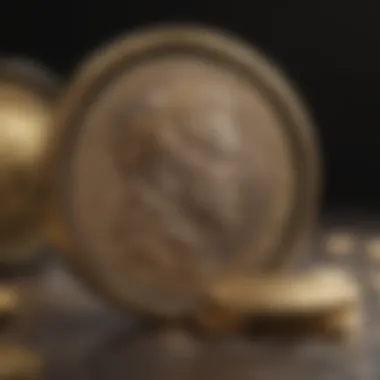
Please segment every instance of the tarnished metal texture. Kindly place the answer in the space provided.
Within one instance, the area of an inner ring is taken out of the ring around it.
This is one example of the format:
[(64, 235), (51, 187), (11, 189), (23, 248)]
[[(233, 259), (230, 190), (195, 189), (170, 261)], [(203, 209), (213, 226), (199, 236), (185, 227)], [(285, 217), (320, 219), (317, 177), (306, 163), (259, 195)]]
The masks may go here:
[(335, 265), (356, 277), (362, 290), (364, 324), (361, 333), (349, 341), (328, 340), (318, 334), (313, 336), (310, 330), (295, 334), (300, 325), (286, 325), (282, 333), (266, 334), (227, 335), (210, 337), (197, 335), (188, 330), (169, 326), (151, 328), (139, 318), (102, 307), (96, 300), (87, 297), (80, 280), (67, 274), (67, 269), (61, 265), (47, 266), (36, 280), (35, 286), (26, 285), (25, 299), (37, 298), (34, 311), (28, 309), (23, 317), (29, 322), (26, 335), (30, 335), (29, 342), (34, 342), (42, 353), (45, 364), (44, 379), (49, 380), (96, 380), (139, 379), (143, 380), (196, 379), (250, 380), (255, 379), (277, 380), (281, 379), (318, 380), (332, 379), (337, 380), (378, 380), (380, 372), (379, 357), (380, 347), (379, 320), (380, 316), (379, 259), (376, 248), (379, 240), (379, 220), (367, 221), (368, 216), (349, 215), (342, 218), (328, 221), (310, 251), (310, 265), (315, 266)]
[(234, 38), (209, 29), (181, 26), (172, 26), (141, 31), (121, 39), (94, 54), (78, 72), (63, 101), (57, 120), (58, 132), (51, 171), (54, 185), (51, 216), (52, 238), (66, 254), (67, 259), (85, 281), (106, 298), (121, 308), (164, 317), (181, 317), (196, 314), (210, 284), (225, 278), (249, 277), (256, 273), (286, 267), (300, 249), (313, 222), (317, 205), (319, 172), (317, 149), (309, 117), (289, 84), (273, 65), (257, 51)]
[(46, 216), (46, 204), (47, 194), (45, 164), (46, 154), (49, 147), (50, 120), (54, 105), (57, 98), (58, 82), (52, 73), (36, 64), (27, 60), (8, 58), (0, 59), (0, 196), (1, 200), (0, 217), (0, 265), (22, 263), (26, 261), (38, 252), (43, 239), (43, 227)]

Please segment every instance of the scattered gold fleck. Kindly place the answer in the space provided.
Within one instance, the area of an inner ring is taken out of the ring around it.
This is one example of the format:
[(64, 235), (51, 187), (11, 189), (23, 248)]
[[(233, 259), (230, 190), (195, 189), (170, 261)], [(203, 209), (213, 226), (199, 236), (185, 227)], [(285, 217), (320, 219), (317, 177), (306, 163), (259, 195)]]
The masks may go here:
[(371, 278), (371, 283), (373, 287), (375, 290), (376, 291), (380, 293), (380, 273), (374, 273)]
[(19, 297), (17, 292), (14, 288), (10, 287), (3, 287), (1, 288), (0, 289), (0, 314), (8, 313), (13, 311), (18, 308), (19, 301)]
[(342, 233), (335, 233), (328, 236), (325, 240), (325, 248), (328, 253), (335, 256), (343, 256), (352, 253), (354, 246), (354, 238), (350, 234)]
[(375, 260), (374, 261), (379, 263), (380, 265), (380, 238), (376, 238), (368, 241), (366, 245), (366, 250), (371, 260)]

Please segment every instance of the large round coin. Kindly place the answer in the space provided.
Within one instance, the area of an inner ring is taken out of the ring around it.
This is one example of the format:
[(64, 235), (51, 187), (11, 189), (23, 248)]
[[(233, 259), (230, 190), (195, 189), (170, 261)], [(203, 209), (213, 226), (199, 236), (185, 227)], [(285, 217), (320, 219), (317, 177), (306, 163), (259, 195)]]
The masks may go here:
[(1, 201), (0, 216), (0, 263), (12, 263), (24, 261), (37, 251), (42, 239), (44, 221), (46, 217), (45, 205), (47, 188), (45, 163), (48, 147), (50, 120), (54, 102), (56, 98), (58, 85), (53, 75), (45, 69), (29, 61), (16, 59), (0, 59), (0, 197)]
[(255, 50), (230, 37), (200, 28), (168, 27), (143, 31), (120, 40), (95, 54), (81, 69), (68, 92), (62, 106), (54, 163), (52, 170), (55, 177), (53, 239), (59, 241), (69, 260), (85, 280), (108, 299), (125, 308), (166, 317), (178, 317), (195, 313), (207, 284), (224, 276), (249, 275), (255, 272), (282, 267), (296, 250), (313, 218), (317, 194), (317, 157), (310, 122), (298, 100), (280, 74)]

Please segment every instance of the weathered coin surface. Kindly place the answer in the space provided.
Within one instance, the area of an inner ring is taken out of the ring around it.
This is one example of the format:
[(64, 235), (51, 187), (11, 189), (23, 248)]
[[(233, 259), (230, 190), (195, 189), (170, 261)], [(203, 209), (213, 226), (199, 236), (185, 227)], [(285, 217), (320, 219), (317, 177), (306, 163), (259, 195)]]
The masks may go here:
[(46, 174), (44, 162), (49, 145), (49, 130), (53, 105), (56, 99), (57, 85), (55, 78), (49, 72), (35, 64), (28, 61), (9, 59), (2, 59), (0, 63), (0, 197), (1, 201), (0, 218), (0, 263), (19, 262), (24, 261), (33, 253), (41, 242), (43, 222), (45, 218), (46, 186)]
[(310, 121), (300, 102), (284, 78), (260, 53), (233, 38), (206, 29), (186, 27), (166, 27), (140, 32), (119, 41), (90, 58), (80, 71), (66, 95), (58, 122), (60, 132), (56, 142), (53, 168), (54, 186), (52, 227), (55, 241), (61, 245), (69, 260), (84, 279), (107, 298), (121, 307), (168, 317), (184, 316), (196, 312), (207, 284), (224, 276), (246, 274), (285, 266), (313, 221), (318, 191), (318, 160)]

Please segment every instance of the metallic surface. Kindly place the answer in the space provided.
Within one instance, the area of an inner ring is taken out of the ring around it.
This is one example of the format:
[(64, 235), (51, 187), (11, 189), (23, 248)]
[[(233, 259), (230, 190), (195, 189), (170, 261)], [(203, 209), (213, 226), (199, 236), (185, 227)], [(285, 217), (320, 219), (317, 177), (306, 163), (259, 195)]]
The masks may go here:
[(52, 172), (55, 187), (52, 205), (52, 220), (53, 240), (58, 243), (80, 275), (100, 293), (120, 307), (167, 317), (187, 316), (197, 312), (200, 300), (209, 284), (225, 277), (238, 277), (260, 271), (283, 268), (293, 262), (292, 257), (301, 248), (313, 222), (318, 192), (318, 161), (312, 128), (303, 107), (287, 83), (272, 65), (253, 49), (234, 39), (209, 30), (183, 27), (169, 27), (141, 32), (121, 40), (96, 54), (83, 66), (66, 95), (58, 123), (59, 130)]
[[(335, 265), (353, 275), (360, 285), (363, 304), (362, 312), (366, 321), (360, 334), (350, 341), (329, 340), (308, 334), (272, 335), (254, 335), (203, 337), (173, 328), (151, 329), (129, 315), (109, 310), (83, 288), (80, 281), (69, 273), (67, 268), (60, 264), (46, 266), (40, 275), (25, 285), (25, 308), (22, 319), (20, 336), (42, 353), (45, 364), (43, 379), (102, 380), (134, 379), (147, 380), (205, 379), (242, 380), (262, 379), (273, 380), (284, 379), (295, 380), (375, 380), (379, 379), (380, 369), (378, 358), (380, 354), (380, 290), (376, 279), (380, 272), (380, 261), (373, 256), (373, 245), (379, 238), (380, 220), (369, 220), (356, 215), (349, 215), (342, 218), (328, 220), (309, 252), (310, 266)], [(338, 249), (330, 242), (343, 236), (352, 243), (344, 249)]]
[(0, 196), (1, 200), (0, 217), (0, 264), (22, 262), (26, 260), (38, 250), (43, 238), (43, 232), (46, 210), (45, 206), (46, 198), (46, 172), (44, 171), (46, 155), (49, 148), (50, 121), (56, 95), (57, 85), (56, 81), (48, 71), (28, 61), (9, 59), (2, 59), (0, 63)]

